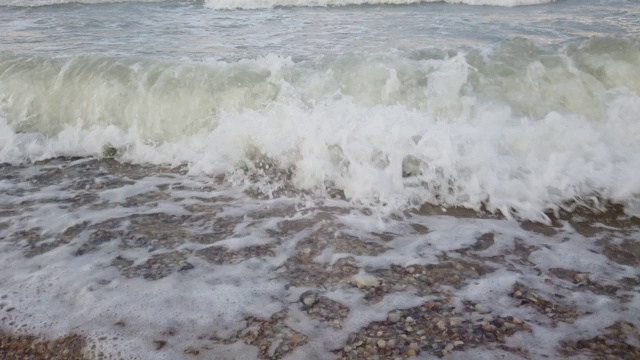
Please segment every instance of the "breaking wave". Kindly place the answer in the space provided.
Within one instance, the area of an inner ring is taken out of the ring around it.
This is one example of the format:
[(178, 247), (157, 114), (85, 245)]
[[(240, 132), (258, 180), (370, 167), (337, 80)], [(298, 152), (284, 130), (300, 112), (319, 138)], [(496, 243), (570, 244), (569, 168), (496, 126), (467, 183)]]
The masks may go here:
[(255, 9), (279, 7), (296, 7), (305, 6), (309, 7), (328, 6), (370, 5), (404, 5), (422, 3), (427, 3), (444, 2), (454, 4), (479, 5), (490, 6), (500, 6), (509, 7), (541, 4), (554, 2), (556, 0), (205, 0), (205, 4), (209, 7), (217, 9)]
[(635, 39), (596, 38), (577, 42), (561, 48), (542, 48), (523, 40), (506, 43), (490, 52), (472, 51), (452, 53), (438, 51), (369, 55), (350, 55), (297, 62), (274, 55), (234, 62), (173, 62), (144, 58), (92, 56), (57, 58), (0, 54), (0, 162), (20, 163), (58, 156), (101, 156), (105, 146), (115, 147), (122, 161), (178, 165), (187, 163), (192, 172), (211, 174), (256, 174), (275, 168), (291, 174), (287, 185), (320, 195), (337, 188), (354, 203), (400, 209), (425, 203), (482, 209), (528, 219), (545, 220), (544, 211), (559, 210), (569, 202), (596, 207), (603, 200), (624, 204), (628, 213), (640, 215), (640, 73), (640, 42)]

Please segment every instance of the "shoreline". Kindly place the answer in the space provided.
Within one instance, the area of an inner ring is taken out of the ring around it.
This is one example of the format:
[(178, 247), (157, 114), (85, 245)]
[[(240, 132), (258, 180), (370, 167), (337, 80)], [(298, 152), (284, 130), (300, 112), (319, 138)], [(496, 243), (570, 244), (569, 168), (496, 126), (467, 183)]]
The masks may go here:
[(505, 357), (528, 359), (550, 357), (622, 358), (640, 356), (639, 313), (640, 255), (638, 219), (624, 219), (618, 207), (598, 217), (576, 214), (553, 220), (553, 226), (488, 217), (461, 209), (423, 208), (402, 218), (391, 218), (381, 225), (376, 218), (335, 200), (301, 207), (298, 199), (260, 197), (217, 182), (200, 183), (198, 179), (164, 169), (96, 160), (76, 162), (61, 159), (19, 167), (6, 167), (2, 178), (16, 185), (1, 201), (0, 231), (8, 235), (0, 244), (0, 353), (8, 360), (28, 354), (35, 359), (128, 359), (134, 347), (138, 358), (229, 358), (292, 359), (297, 357), (351, 359), (405, 359), (414, 357), (473, 358)]

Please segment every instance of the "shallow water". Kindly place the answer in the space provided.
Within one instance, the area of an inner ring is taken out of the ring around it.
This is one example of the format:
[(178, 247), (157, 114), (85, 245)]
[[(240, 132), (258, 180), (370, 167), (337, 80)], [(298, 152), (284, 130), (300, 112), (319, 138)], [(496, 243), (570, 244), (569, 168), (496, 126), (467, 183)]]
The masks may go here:
[[(5, 165), (2, 169), (2, 276), (2, 327), (10, 330), (48, 336), (78, 333), (88, 338), (96, 354), (107, 354), (107, 358), (190, 358), (193, 348), (203, 355), (219, 358), (326, 358), (332, 352), (342, 358), (393, 357), (407, 353), (415, 341), (422, 357), (448, 355), (447, 345), (462, 341), (452, 354), (466, 358), (493, 358), (497, 356), (539, 358), (573, 354), (631, 356), (637, 353), (638, 288), (640, 281), (639, 223), (614, 209), (604, 214), (573, 214), (554, 220), (554, 226), (507, 220), (457, 209), (445, 210), (427, 206), (389, 218), (376, 216), (375, 209), (357, 209), (344, 200), (319, 198), (293, 191), (267, 195), (248, 185), (230, 184), (233, 180), (186, 175), (186, 169), (122, 164), (114, 160), (59, 158), (28, 165)], [(371, 351), (365, 344), (394, 338), (398, 347)], [(596, 336), (606, 336), (606, 349), (584, 350), (583, 342), (599, 344)], [(388, 315), (400, 309), (401, 322), (387, 322)], [(631, 328), (612, 335), (609, 326)]]
[(534, 1), (466, 1), (487, 6), (429, 2), (394, 6), (372, 2), (266, 1), (84, 2), (0, 0), (0, 219), (0, 331), (54, 338), (76, 333), (86, 338), (91, 357), (116, 359), (263, 358), (429, 358), (632, 358), (640, 353), (640, 246), (640, 83), (640, 4), (636, 1), (541, 1), (535, 6), (516, 6)]

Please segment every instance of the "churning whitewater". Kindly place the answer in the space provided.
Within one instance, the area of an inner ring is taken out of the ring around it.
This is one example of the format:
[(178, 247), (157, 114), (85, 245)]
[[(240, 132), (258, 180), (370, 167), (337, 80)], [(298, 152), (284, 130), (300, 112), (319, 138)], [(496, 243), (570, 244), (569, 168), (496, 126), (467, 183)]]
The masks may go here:
[(61, 156), (100, 156), (107, 145), (117, 148), (122, 161), (177, 165), (187, 162), (192, 173), (218, 174), (259, 171), (269, 165), (291, 173), (294, 187), (321, 195), (335, 187), (354, 203), (396, 210), (425, 203), (487, 210), (526, 219), (546, 221), (545, 211), (557, 211), (579, 205), (597, 209), (608, 201), (625, 205), (628, 214), (639, 214), (640, 158), (628, 155), (640, 153), (638, 114), (640, 110), (640, 42), (633, 38), (595, 38), (558, 46), (539, 46), (523, 40), (510, 41), (489, 51), (475, 50), (354, 54), (299, 61), (275, 55), (230, 62), (177, 61), (91, 55), (72, 57), (25, 56), (8, 53), (0, 54), (1, 143), (0, 161), (17, 163)]

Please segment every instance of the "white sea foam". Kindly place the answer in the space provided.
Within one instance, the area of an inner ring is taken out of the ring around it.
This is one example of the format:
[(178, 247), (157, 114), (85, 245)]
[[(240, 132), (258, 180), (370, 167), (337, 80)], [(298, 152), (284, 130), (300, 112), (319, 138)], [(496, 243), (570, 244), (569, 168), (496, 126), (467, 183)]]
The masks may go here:
[(479, 5), (486, 6), (501, 6), (508, 7), (543, 4), (553, 2), (556, 0), (205, 0), (206, 6), (217, 9), (256, 9), (278, 7), (295, 7), (304, 6), (308, 7), (329, 6), (370, 5), (402, 5), (422, 3), (427, 3), (444, 2), (454, 4)]
[[(6, 308), (15, 308), (5, 314), (7, 321), (22, 325), (21, 331), (43, 336), (56, 336), (73, 332), (85, 336), (98, 347), (88, 351), (106, 354), (106, 358), (157, 359), (190, 359), (184, 351), (188, 346), (203, 350), (203, 355), (224, 359), (254, 359), (257, 347), (244, 345), (242, 341), (229, 345), (208, 342), (210, 337), (225, 338), (243, 329), (243, 319), (252, 316), (264, 319), (283, 309), (289, 310), (286, 325), (308, 336), (308, 342), (290, 357), (325, 358), (333, 349), (343, 346), (351, 333), (374, 321), (384, 320), (390, 310), (417, 306), (433, 298), (429, 296), (416, 296), (411, 289), (388, 294), (377, 304), (363, 305), (363, 292), (348, 286), (337, 286), (322, 294), (349, 307), (351, 311), (339, 330), (324, 326), (304, 313), (297, 302), (305, 287), (285, 288), (286, 280), (277, 276), (287, 257), (294, 256), (298, 245), (309, 239), (308, 229), (281, 237), (266, 236), (269, 230), (277, 230), (284, 218), (278, 215), (278, 210), (296, 203), (294, 199), (275, 201), (264, 201), (243, 197), (241, 191), (220, 189), (218, 194), (230, 199), (216, 204), (243, 218), (237, 229), (246, 229), (272, 246), (276, 255), (221, 265), (211, 264), (192, 254), (187, 260), (196, 267), (186, 272), (177, 272), (159, 280), (127, 279), (110, 263), (117, 255), (135, 259), (138, 265), (162, 251), (124, 247), (125, 240), (115, 237), (93, 252), (79, 256), (72, 255), (94, 230), (88, 228), (66, 245), (26, 260), (15, 246), (7, 242), (0, 242), (0, 294), (5, 295), (0, 302)], [(589, 273), (592, 279), (602, 282), (637, 276), (635, 267), (616, 264), (591, 252), (600, 238), (585, 238), (567, 228), (556, 236), (545, 236), (523, 230), (517, 222), (414, 215), (407, 219), (388, 221), (384, 229), (396, 234), (393, 242), (385, 242), (385, 251), (377, 256), (353, 255), (353, 261), (369, 271), (388, 268), (392, 265), (436, 263), (435, 256), (445, 253), (455, 256), (457, 249), (467, 248), (476, 236), (487, 231), (495, 232), (498, 253), (510, 254), (519, 240), (534, 249), (525, 266), (517, 260), (518, 271), (487, 261), (496, 270), (449, 292), (460, 311), (462, 301), (471, 300), (491, 305), (493, 316), (517, 316), (533, 326), (532, 332), (518, 332), (507, 340), (529, 352), (533, 358), (557, 357), (557, 340), (569, 337), (581, 338), (595, 336), (612, 323), (625, 318), (638, 326), (634, 303), (616, 304), (607, 297), (586, 291), (576, 293), (565, 287), (540, 280), (540, 271), (558, 267)], [(42, 205), (5, 217), (11, 224), (8, 234), (34, 225), (45, 236), (55, 236), (68, 227), (85, 223), (94, 225), (123, 216), (143, 213), (145, 207), (127, 208), (64, 208), (48, 204), (50, 216), (42, 216)], [(548, 317), (527, 306), (522, 306), (508, 294), (516, 281), (576, 305), (579, 311), (588, 313), (574, 325), (562, 324), (550, 326)], [(353, 235), (375, 242), (370, 233), (373, 217), (355, 211), (332, 220), (334, 225), (344, 224)], [(171, 197), (148, 211), (180, 214), (184, 200), (201, 198), (207, 192), (183, 190), (171, 193)], [(149, 176), (144, 183), (159, 185), (206, 182), (206, 178)], [(254, 244), (235, 232), (224, 241), (236, 249)], [(40, 188), (39, 200), (60, 198), (59, 187)], [(98, 190), (109, 195), (121, 190), (126, 196), (106, 196), (120, 200), (131, 194), (129, 187)], [(297, 212), (295, 219), (312, 219), (319, 209), (309, 206), (306, 213)], [(245, 214), (254, 209), (267, 210), (269, 217), (257, 220)], [(408, 229), (410, 223), (418, 223), (431, 230), (426, 235)], [(456, 355), (475, 358), (485, 350), (469, 349)], [(153, 347), (156, 340), (168, 341), (160, 352)], [(185, 243), (179, 249), (198, 250), (198, 244)], [(415, 247), (428, 245), (431, 249), (417, 252)], [(0, 204), (9, 205), (6, 197), (0, 197)], [(63, 181), (62, 186), (78, 179), (71, 178)], [(331, 236), (338, 238), (344, 235), (337, 231)], [(634, 238), (637, 234), (626, 233), (625, 237)], [(25, 196), (18, 201), (33, 199)]]

